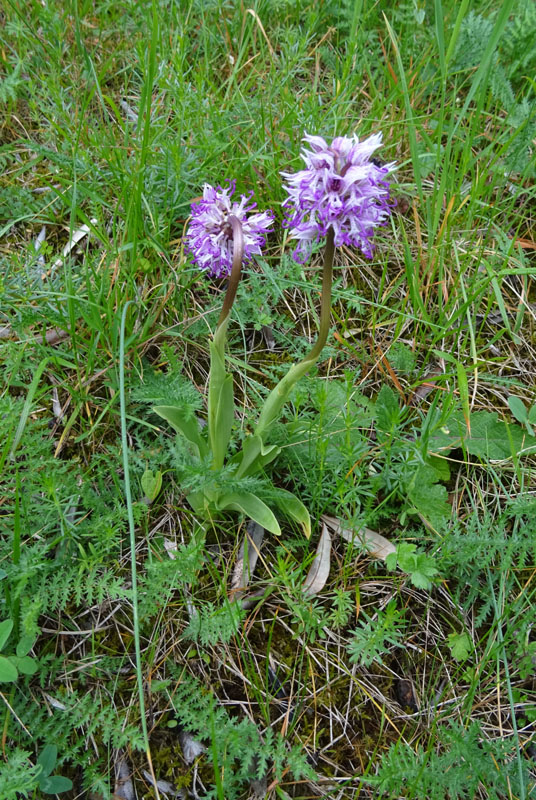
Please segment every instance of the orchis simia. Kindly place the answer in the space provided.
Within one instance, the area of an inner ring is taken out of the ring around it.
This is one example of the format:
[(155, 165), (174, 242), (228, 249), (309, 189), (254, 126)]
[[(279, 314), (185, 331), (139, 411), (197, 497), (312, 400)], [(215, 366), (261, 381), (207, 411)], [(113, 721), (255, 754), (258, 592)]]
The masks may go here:
[[(279, 455), (280, 448), (266, 443), (267, 434), (273, 423), (280, 418), (283, 407), (294, 385), (316, 362), (326, 343), (330, 322), (332, 272), (335, 248), (344, 244), (357, 247), (368, 257), (372, 256), (374, 228), (387, 222), (392, 206), (386, 175), (394, 165), (379, 166), (370, 156), (381, 144), (381, 135), (373, 135), (361, 143), (357, 137), (337, 137), (329, 146), (322, 137), (305, 135), (305, 140), (312, 148), (301, 153), (307, 167), (296, 174), (284, 173), (288, 197), (283, 204), (286, 211), (285, 225), (298, 243), (293, 255), (297, 261), (306, 262), (316, 241), (326, 237), (323, 271), (320, 322), (317, 340), (303, 360), (293, 366), (268, 395), (252, 433), (244, 439), (242, 449), (226, 460), (234, 419), (233, 378), (225, 369), (225, 349), (227, 328), (243, 265), (260, 253), (273, 222), (272, 212), (249, 213), (257, 206), (244, 194), (239, 202), (231, 200), (236, 186), (232, 183), (225, 189), (205, 185), (202, 200), (192, 205), (192, 217), (186, 236), (187, 247), (197, 265), (217, 277), (227, 276), (229, 280), (222, 309), (210, 347), (207, 439), (196, 418), (175, 407), (159, 406), (153, 409), (171, 424), (188, 442), (193, 457), (200, 462), (209, 461), (213, 476), (230, 466), (234, 483), (232, 488), (208, 475), (203, 487), (186, 495), (194, 510), (209, 517), (221, 510), (239, 510), (273, 533), (280, 534), (280, 528), (273, 511), (261, 498), (240, 486), (240, 481), (259, 473)], [(270, 501), (301, 526), (308, 537), (311, 529), (309, 513), (301, 501), (288, 491), (271, 486)]]

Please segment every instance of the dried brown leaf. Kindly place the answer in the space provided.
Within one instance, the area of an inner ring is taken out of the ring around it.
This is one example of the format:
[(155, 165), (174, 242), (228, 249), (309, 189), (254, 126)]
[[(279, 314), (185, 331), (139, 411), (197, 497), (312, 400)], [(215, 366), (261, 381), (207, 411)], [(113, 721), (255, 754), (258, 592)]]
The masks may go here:
[(367, 528), (361, 528), (358, 532), (345, 527), (339, 519), (323, 514), (322, 519), (325, 524), (330, 527), (333, 533), (337, 534), (349, 542), (362, 544), (373, 557), (385, 560), (390, 553), (394, 553), (396, 549), (394, 545), (386, 538), (372, 530)]
[(241, 544), (234, 569), (230, 587), (233, 594), (233, 599), (237, 599), (248, 584), (249, 580), (255, 569), (264, 535), (264, 528), (256, 522), (250, 520), (246, 527), (246, 531)]
[(331, 544), (331, 537), (327, 525), (323, 524), (322, 533), (317, 547), (317, 551), (302, 587), (304, 592), (310, 595), (318, 594), (322, 590), (326, 583), (329, 576), (330, 568)]

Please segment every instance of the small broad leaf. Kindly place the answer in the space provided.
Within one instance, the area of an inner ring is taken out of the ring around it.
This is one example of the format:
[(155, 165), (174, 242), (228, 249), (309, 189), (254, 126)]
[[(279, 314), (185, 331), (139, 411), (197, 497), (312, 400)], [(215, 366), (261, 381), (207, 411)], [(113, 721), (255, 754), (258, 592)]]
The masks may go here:
[(278, 506), (284, 513), (301, 526), (306, 537), (310, 539), (311, 531), (311, 522), (309, 512), (305, 505), (292, 493), (282, 489), (277, 489), (274, 499)]
[(13, 628), (13, 620), (8, 619), (0, 623), (0, 652), (6, 643)]
[(72, 781), (66, 777), (60, 776), (51, 776), (49, 777), (41, 778), (39, 781), (39, 787), (42, 792), (49, 795), (58, 794), (63, 792), (70, 791), (73, 787)]
[(534, 424), (536, 424), (536, 404), (534, 404), (530, 409), (528, 413), (528, 419), (529, 423)]
[(23, 635), (20, 639), (16, 647), (16, 656), (21, 657), (28, 655), (33, 646), (35, 642), (35, 637), (33, 636)]
[(309, 595), (318, 594), (324, 587), (329, 576), (330, 568), (331, 544), (331, 537), (326, 524), (323, 524), (322, 533), (317, 547), (317, 551), (302, 587), (304, 592)]
[(281, 532), (278, 522), (270, 508), (259, 498), (251, 493), (243, 491), (236, 491), (224, 494), (218, 500), (216, 505), (219, 510), (235, 510), (243, 513), (247, 516), (272, 533), (280, 536)]
[(33, 675), (37, 672), (38, 668), (38, 662), (33, 658), (26, 655), (21, 657), (15, 656), (11, 656), (10, 659), (18, 671), (22, 674), (29, 676)]
[(152, 502), (156, 499), (161, 489), (162, 483), (162, 474), (159, 470), (155, 474), (151, 469), (147, 469), (142, 476), (141, 481), (142, 488), (147, 499)]
[(37, 765), (41, 767), (40, 778), (45, 778), (49, 776), (53, 770), (55, 766), (57, 758), (57, 746), (52, 744), (47, 744), (43, 749), (37, 760)]
[(451, 651), (451, 653), (454, 659), (461, 662), (466, 660), (470, 656), (473, 651), (473, 644), (469, 635), (466, 631), (462, 633), (452, 633), (448, 635), (448, 645)]
[(207, 447), (201, 436), (198, 421), (194, 416), (189, 417), (185, 417), (182, 408), (171, 406), (154, 406), (153, 411), (168, 422), (174, 428), (176, 432), (184, 436), (196, 449), (196, 455), (201, 456), (206, 455)]
[(344, 527), (341, 521), (328, 515), (322, 515), (321, 519), (330, 527), (333, 532), (339, 535), (347, 541), (354, 544), (362, 544), (367, 550), (371, 556), (384, 560), (391, 554), (396, 554), (396, 547), (387, 539), (381, 535), (367, 528), (362, 528), (356, 531)]
[(524, 423), (528, 419), (527, 412), (526, 408), (523, 402), (519, 397), (512, 395), (508, 397), (508, 405), (513, 415), (519, 422)]
[(0, 682), (15, 682), (18, 677), (18, 672), (11, 660), (3, 656), (0, 656)]

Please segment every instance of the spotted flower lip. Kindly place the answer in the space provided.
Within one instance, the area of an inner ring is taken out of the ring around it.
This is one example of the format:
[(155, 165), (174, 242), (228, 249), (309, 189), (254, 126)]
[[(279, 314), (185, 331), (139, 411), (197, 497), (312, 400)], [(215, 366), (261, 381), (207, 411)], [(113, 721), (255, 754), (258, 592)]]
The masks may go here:
[(351, 137), (336, 137), (329, 145), (323, 137), (305, 134), (303, 141), (309, 145), (310, 149), (303, 148), (302, 155), (306, 168), (295, 173), (281, 173), (286, 182), (285, 189), (289, 195), (283, 203), (285, 214), (285, 225), (298, 243), (293, 255), (296, 261), (303, 263), (309, 258), (314, 242), (327, 235), (329, 228), (333, 229), (335, 246), (347, 245), (359, 248), (366, 257), (371, 257), (374, 246), (372, 240), (375, 228), (386, 223), (393, 205), (390, 195), (389, 182), (385, 177), (393, 169), (395, 162), (380, 166), (372, 160), (372, 154), (382, 145), (382, 133), (374, 134), (362, 141), (355, 135)]
[(214, 187), (209, 184), (204, 185), (202, 199), (190, 205), (192, 217), (185, 236), (187, 248), (199, 268), (207, 271), (216, 278), (228, 277), (231, 271), (233, 256), (233, 232), (229, 219), (230, 215), (236, 217), (242, 226), (244, 243), (244, 262), (250, 262), (254, 255), (259, 255), (265, 244), (267, 234), (271, 229), (274, 217), (271, 211), (250, 214), (256, 207), (256, 202), (250, 202), (253, 194), (241, 195), (240, 201), (232, 200), (236, 185), (236, 181), (229, 181), (226, 188)]

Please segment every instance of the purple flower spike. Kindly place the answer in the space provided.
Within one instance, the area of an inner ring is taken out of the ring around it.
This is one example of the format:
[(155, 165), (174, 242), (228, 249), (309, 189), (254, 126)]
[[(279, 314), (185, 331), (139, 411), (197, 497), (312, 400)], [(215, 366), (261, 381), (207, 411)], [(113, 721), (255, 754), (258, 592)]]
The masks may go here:
[(235, 182), (230, 180), (228, 188), (213, 187), (208, 184), (204, 185), (202, 200), (191, 205), (192, 218), (186, 233), (187, 250), (192, 254), (194, 262), (202, 269), (208, 271), (217, 278), (230, 276), (233, 258), (233, 231), (228, 217), (234, 215), (242, 225), (244, 241), (244, 262), (251, 261), (253, 255), (259, 255), (265, 243), (266, 235), (273, 223), (273, 215), (271, 211), (247, 215), (256, 207), (256, 203), (249, 203), (253, 193), (241, 196), (240, 202), (230, 200), (235, 190)]
[(308, 143), (311, 149), (303, 149), (302, 154), (306, 168), (296, 173), (281, 173), (287, 182), (285, 187), (289, 196), (283, 203), (286, 213), (285, 226), (289, 228), (292, 238), (300, 240), (293, 254), (296, 261), (303, 263), (309, 258), (314, 242), (326, 235), (329, 229), (334, 229), (334, 246), (349, 245), (359, 248), (365, 256), (371, 257), (374, 245), (371, 240), (376, 226), (386, 224), (392, 206), (386, 174), (394, 167), (394, 162), (380, 167), (370, 158), (382, 142), (382, 133), (371, 136), (360, 142), (358, 137), (336, 137), (330, 145), (321, 137), (304, 134), (304, 141)]

